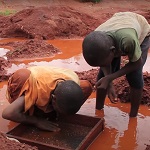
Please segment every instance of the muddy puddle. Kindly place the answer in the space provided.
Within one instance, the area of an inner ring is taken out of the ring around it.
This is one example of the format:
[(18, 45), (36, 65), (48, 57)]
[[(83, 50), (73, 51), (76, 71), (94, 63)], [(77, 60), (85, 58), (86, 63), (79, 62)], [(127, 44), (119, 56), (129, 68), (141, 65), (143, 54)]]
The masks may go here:
[[(105, 121), (105, 125), (104, 130), (90, 146), (87, 150), (100, 150), (98, 149), (107, 150), (115, 149), (118, 150), (127, 150), (125, 149), (134, 150), (145, 150), (146, 145), (150, 145), (150, 133), (149, 129), (150, 119), (150, 108), (141, 104), (137, 118), (129, 119), (128, 113), (130, 109), (130, 103), (125, 103), (111, 104), (107, 98), (106, 100), (104, 110), (95, 110), (95, 93), (92, 94), (82, 107), (78, 113), (91, 116), (96, 116), (103, 117)], [(62, 67), (69, 68), (75, 71), (84, 71), (89, 70), (93, 68), (86, 64), (82, 56), (81, 51), (81, 46), (82, 40), (78, 40), (49, 40), (48, 43), (52, 44), (63, 52), (54, 56), (54, 57), (38, 59), (14, 60), (12, 66), (7, 69), (7, 73), (11, 73), (20, 68), (25, 67), (37, 65), (46, 65)], [(6, 85), (7, 82), (0, 82), (0, 114), (2, 111), (8, 104), (5, 97)], [(2, 119), (0, 115), (0, 131), (6, 132), (18, 124)], [(150, 66), (149, 68), (150, 58), (150, 53), (148, 59), (144, 67), (144, 71), (150, 72)], [(7, 48), (3, 49), (0, 49), (0, 55), (6, 59), (5, 54), (8, 50)], [(15, 39), (9, 39), (12, 40), (17, 40)], [(8, 38), (4, 40), (9, 40)]]

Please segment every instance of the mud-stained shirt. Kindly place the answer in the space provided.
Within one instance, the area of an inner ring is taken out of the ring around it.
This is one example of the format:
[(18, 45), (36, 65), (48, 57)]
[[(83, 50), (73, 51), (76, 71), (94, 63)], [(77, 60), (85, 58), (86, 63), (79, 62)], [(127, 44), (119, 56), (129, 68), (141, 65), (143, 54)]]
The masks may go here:
[(139, 42), (141, 44), (146, 36), (150, 35), (150, 26), (146, 19), (141, 15), (131, 12), (118, 12), (120, 13), (115, 13), (112, 17), (95, 29), (95, 31), (102, 31), (106, 32), (110, 31), (114, 31), (125, 28), (131, 28), (135, 30), (136, 31)]
[(111, 36), (114, 41), (116, 50), (118, 50), (122, 51), (122, 55), (128, 56), (128, 58), (130, 62), (134, 62), (138, 60), (141, 56), (142, 52), (140, 46), (139, 40), (137, 39), (137, 35), (135, 30), (130, 28), (131, 29), (122, 29), (115, 31), (110, 31), (105, 33), (110, 36)]
[[(28, 75), (26, 76), (26, 80), (23, 80), (23, 85), (18, 87), (18, 89), (14, 86), (12, 88), (12, 85), (16, 85), (18, 80), (15, 80), (15, 72), (12, 76), (8, 81), (9, 83), (7, 91), (7, 97), (9, 102), (13, 102), (16, 98), (21, 96), (23, 93), (25, 96), (25, 112), (29, 110), (30, 114), (32, 114), (34, 110), (34, 105), (45, 112), (49, 112), (53, 109), (49, 107), (50, 99), (51, 92), (54, 90), (58, 82), (65, 80), (72, 80), (78, 84), (80, 84), (79, 79), (76, 73), (71, 70), (67, 69), (54, 67), (42, 66), (34, 66), (26, 69), (30, 71), (27, 71)], [(16, 89), (12, 92), (19, 91), (18, 95), (15, 94), (15, 98), (11, 97), (11, 91), (13, 88), (14, 87)], [(22, 76), (26, 72), (22, 73), (18, 71), (20, 70), (17, 71), (17, 76), (20, 75)], [(15, 84), (13, 83), (16, 82)]]

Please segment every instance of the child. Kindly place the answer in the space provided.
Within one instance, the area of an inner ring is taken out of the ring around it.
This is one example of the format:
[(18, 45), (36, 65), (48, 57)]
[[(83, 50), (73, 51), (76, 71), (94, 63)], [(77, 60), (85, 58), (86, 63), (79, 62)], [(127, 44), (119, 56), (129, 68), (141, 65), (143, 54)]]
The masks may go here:
[[(52, 131), (58, 131), (60, 130), (57, 125), (45, 119), (40, 115), (42, 117), (37, 116), (35, 111), (40, 112), (48, 113), (54, 111), (61, 114), (70, 115), (75, 114), (80, 108), (85, 101), (90, 95), (92, 91), (92, 86), (88, 81), (84, 80), (79, 81), (79, 79), (76, 73), (68, 69), (52, 67), (42, 66), (35, 66), (25, 69), (20, 69), (13, 73), (8, 82), (7, 94), (7, 98), (11, 105), (5, 108), (2, 114), (3, 118), (20, 123), (30, 124), (35, 126), (43, 130)], [(41, 111), (37, 111), (37, 109), (40, 110)]]
[[(97, 79), (98, 80), (96, 84), (97, 89), (96, 102), (96, 109), (102, 109), (104, 106), (104, 102), (107, 92), (109, 98), (113, 103), (117, 102), (117, 96), (114, 90), (112, 83), (113, 80), (125, 74), (130, 86), (130, 93), (129, 98), (131, 102), (130, 117), (136, 117), (138, 112), (139, 107), (142, 96), (143, 84), (143, 75), (142, 70), (146, 60), (148, 51), (150, 44), (149, 35), (150, 37), (150, 26), (147, 21), (144, 17), (138, 14), (131, 12), (120, 12), (115, 14), (108, 20), (99, 26), (97, 29), (86, 36), (83, 42), (83, 55), (87, 63), (92, 66), (99, 66), (100, 70)], [(121, 56), (128, 56), (129, 62), (125, 66), (120, 69), (120, 64)]]

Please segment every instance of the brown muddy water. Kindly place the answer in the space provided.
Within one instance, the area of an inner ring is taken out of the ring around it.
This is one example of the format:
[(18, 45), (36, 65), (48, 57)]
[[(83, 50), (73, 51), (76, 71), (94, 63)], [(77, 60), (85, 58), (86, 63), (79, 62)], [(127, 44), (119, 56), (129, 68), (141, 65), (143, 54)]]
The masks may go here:
[[(100, 150), (98, 149), (107, 150), (145, 150), (146, 145), (150, 145), (150, 132), (149, 128), (150, 124), (150, 110), (147, 106), (141, 105), (139, 111), (137, 118), (129, 118), (128, 113), (130, 109), (130, 103), (124, 103), (112, 104), (107, 98), (106, 100), (104, 110), (95, 110), (95, 92), (90, 97), (81, 108), (78, 114), (80, 114), (99, 117), (103, 117), (105, 121), (105, 125), (104, 130), (89, 147), (88, 150)], [(84, 60), (81, 53), (81, 46), (82, 40), (51, 40), (47, 42), (52, 44), (63, 52), (61, 54), (57, 54), (55, 57), (38, 59), (30, 60), (24, 60), (14, 61), (12, 67), (7, 69), (9, 74), (20, 68), (29, 66), (40, 65), (46, 65), (62, 67), (69, 68), (75, 71), (85, 71), (91, 69), (91, 68)], [(0, 114), (3, 110), (8, 104), (5, 97), (6, 87), (7, 82), (0, 82)], [(2, 119), (1, 114), (0, 117), (0, 132), (6, 132), (12, 128), (17, 124), (13, 122)], [(144, 67), (144, 71), (150, 72), (150, 66), (149, 68), (150, 60), (150, 53), (148, 59)], [(5, 56), (6, 51), (7, 53), (7, 49), (2, 49), (1, 47), (0, 52), (0, 56), (6, 57)], [(11, 40), (17, 40), (15, 39), (8, 39)]]

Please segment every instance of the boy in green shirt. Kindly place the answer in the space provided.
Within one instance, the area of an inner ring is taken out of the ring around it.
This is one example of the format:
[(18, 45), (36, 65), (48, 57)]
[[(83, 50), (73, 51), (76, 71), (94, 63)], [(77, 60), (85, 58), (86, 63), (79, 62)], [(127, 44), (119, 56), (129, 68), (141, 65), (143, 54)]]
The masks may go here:
[[(147, 55), (150, 44), (150, 26), (147, 21), (144, 17), (138, 14), (131, 12), (121, 12), (115, 14), (108, 20), (104, 23), (100, 25), (97, 29), (89, 34), (84, 38), (82, 48), (83, 46), (83, 55), (87, 63), (92, 66), (99, 66), (100, 70), (97, 79), (96, 88), (97, 86), (96, 103), (96, 109), (102, 109), (104, 106), (104, 101), (107, 93), (110, 100), (114, 103), (118, 101), (117, 96), (114, 90), (112, 83), (113, 80), (124, 75), (126, 75), (128, 81), (130, 86), (130, 92), (129, 99), (131, 100), (131, 104), (130, 117), (136, 117), (138, 112), (139, 107), (142, 96), (143, 86), (143, 74), (142, 70), (147, 58)], [(120, 69), (121, 56), (128, 56), (129, 62), (125, 66)]]

